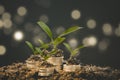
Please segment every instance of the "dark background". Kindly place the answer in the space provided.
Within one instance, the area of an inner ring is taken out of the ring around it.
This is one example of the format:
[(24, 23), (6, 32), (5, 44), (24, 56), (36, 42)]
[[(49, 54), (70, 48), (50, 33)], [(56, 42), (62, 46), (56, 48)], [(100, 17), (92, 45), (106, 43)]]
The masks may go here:
[[(0, 0), (0, 5), (4, 6), (5, 10), (4, 12), (9, 12), (11, 15), (12, 26), (11, 30), (8, 35), (4, 33), (5, 28), (0, 28), (0, 45), (4, 45), (6, 48), (6, 52), (4, 55), (0, 55), (0, 66), (2, 66), (10, 64), (14, 62), (20, 61), (24, 61), (26, 59), (32, 54), (31, 50), (27, 47), (24, 41), (28, 40), (29, 41), (30, 41), (35, 45), (32, 39), (32, 38), (41, 33), (33, 34), (35, 29), (37, 25), (36, 23), (41, 15), (47, 15), (48, 17), (48, 21), (47, 23), (53, 31), (59, 26), (63, 26), (66, 28), (73, 25), (78, 25), (84, 27), (84, 29), (75, 33), (71, 34), (71, 36), (67, 36), (68, 40), (72, 37), (77, 39), (79, 44), (82, 44), (82, 41), (85, 37), (93, 35), (97, 37), (98, 43), (93, 47), (88, 47), (81, 50), (78, 59), (80, 59), (81, 63), (86, 64), (90, 64), (104, 66), (110, 66), (116, 68), (120, 68), (120, 62), (119, 64), (120, 58), (120, 36), (115, 35), (115, 29), (117, 29), (120, 23), (120, 5), (118, 0), (111, 0), (105, 1), (99, 0)], [(21, 21), (20, 23), (15, 21), (14, 18), (17, 14), (17, 10), (20, 6), (24, 6), (27, 10), (27, 14), (25, 16), (21, 17), (20, 16)], [(108, 36), (103, 34), (102, 27), (104, 23), (108, 23), (112, 25), (112, 34)], [(16, 30), (20, 30), (24, 32), (24, 39), (21, 41), (17, 41), (13, 39), (13, 35)], [(100, 41), (106, 39), (109, 41), (109, 46), (103, 51), (99, 50), (99, 49), (98, 45)], [(71, 18), (71, 12), (74, 10), (78, 10), (81, 12), (81, 16), (79, 19), (75, 20)], [(89, 19), (94, 19), (96, 22), (96, 27), (93, 29), (89, 29), (86, 24)], [(26, 23), (30, 23), (34, 26), (31, 27), (33, 27), (31, 31), (27, 31), (25, 28)], [(66, 56), (70, 53), (67, 52), (63, 54), (67, 55)], [(2, 15), (0, 15), (0, 19), (2, 19)], [(119, 32), (120, 34), (120, 29)]]

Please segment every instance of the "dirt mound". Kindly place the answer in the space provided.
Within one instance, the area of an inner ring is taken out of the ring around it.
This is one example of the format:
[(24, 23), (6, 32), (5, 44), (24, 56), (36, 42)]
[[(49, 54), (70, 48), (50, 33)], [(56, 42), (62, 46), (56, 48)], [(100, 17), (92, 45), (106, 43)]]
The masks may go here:
[[(54, 74), (50, 75), (51, 76), (44, 77), (38, 76), (38, 71), (36, 71), (33, 69), (31, 69), (27, 68), (26, 63), (13, 63), (13, 64), (6, 66), (1, 67), (0, 70), (0, 80), (27, 80), (25, 79), (30, 80), (120, 80), (120, 70), (109, 68), (111, 67), (102, 67), (91, 65), (87, 65), (81, 66), (80, 70), (75, 72), (66, 72), (62, 70), (59, 72), (55, 71)], [(32, 57), (31, 59), (33, 59)]]

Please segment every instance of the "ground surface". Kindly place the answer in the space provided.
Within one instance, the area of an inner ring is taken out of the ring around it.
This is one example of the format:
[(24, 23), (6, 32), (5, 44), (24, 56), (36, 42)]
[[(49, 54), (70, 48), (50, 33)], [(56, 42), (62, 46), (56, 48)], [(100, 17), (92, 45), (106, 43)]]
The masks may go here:
[(6, 66), (1, 67), (0, 70), (0, 80), (120, 80), (120, 70), (109, 68), (111, 67), (102, 67), (91, 65), (86, 65), (80, 67), (82, 68), (78, 71), (74, 72), (64, 72), (62, 69), (60, 72), (56, 72), (55, 70), (54, 74), (51, 75), (47, 77), (42, 77), (38, 76), (38, 71), (36, 71), (32, 69), (27, 68), (26, 63), (13, 63), (13, 64)]

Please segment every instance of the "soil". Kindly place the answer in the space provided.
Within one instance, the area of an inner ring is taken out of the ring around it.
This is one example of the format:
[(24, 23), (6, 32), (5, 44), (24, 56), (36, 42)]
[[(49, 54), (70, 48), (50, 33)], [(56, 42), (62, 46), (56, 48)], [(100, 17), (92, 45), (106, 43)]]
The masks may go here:
[(43, 60), (40, 55), (32, 55), (26, 60), (29, 61), (41, 61), (39, 62), (43, 61)]
[(43, 67), (47, 67), (45, 68), (50, 67), (52, 67), (55, 66), (51, 64), (46, 61), (42, 61), (40, 66)]
[(71, 65), (79, 65), (81, 63), (75, 58), (73, 57), (71, 58), (66, 61), (66, 64)]
[(55, 54), (51, 54), (49, 50), (43, 49), (43, 54), (46, 56), (59, 57), (63, 56), (63, 51), (60, 49), (55, 50)]
[[(51, 75), (47, 77), (42, 77), (38, 76), (38, 71), (36, 71), (32, 69), (27, 68), (26, 63), (13, 63), (13, 64), (1, 67), (0, 70), (0, 80), (120, 80), (120, 70), (116, 69), (112, 69), (111, 67), (103, 67), (92, 65), (84, 65), (80, 67), (82, 68), (78, 71), (74, 72), (65, 72), (62, 70), (58, 72), (56, 71), (55, 70), (54, 74)], [(45, 62), (44, 64), (43, 62), (43, 66), (45, 66), (49, 64)]]
[(59, 57), (63, 56), (63, 51), (60, 49), (58, 49), (56, 54), (52, 55), (54, 57)]

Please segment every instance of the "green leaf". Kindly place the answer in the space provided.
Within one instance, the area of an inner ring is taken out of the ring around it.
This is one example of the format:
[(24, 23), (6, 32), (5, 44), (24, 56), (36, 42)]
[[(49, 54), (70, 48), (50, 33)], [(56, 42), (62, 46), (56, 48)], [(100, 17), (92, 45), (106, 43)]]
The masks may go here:
[(74, 56), (78, 53), (80, 49), (84, 48), (84, 46), (82, 45), (78, 46), (77, 48), (73, 50), (71, 55)]
[(44, 56), (44, 60), (46, 60), (51, 56)]
[(52, 41), (53, 39), (52, 31), (50, 29), (44, 22), (40, 21), (36, 23), (38, 23), (38, 24), (49, 37)]
[(75, 56), (79, 51), (79, 49), (74, 49), (71, 54), (71, 56)]
[(67, 35), (80, 29), (82, 29), (82, 27), (74, 26), (75, 27), (71, 27), (63, 32), (59, 37), (61, 37)]
[(39, 41), (41, 45), (40, 46), (39, 48), (44, 48), (45, 49), (49, 48), (50, 43), (44, 43), (41, 39), (37, 40)]
[(38, 40), (41, 45), (43, 45), (45, 43), (40, 39)]
[(81, 45), (77, 47), (77, 49), (81, 49), (85, 47), (86, 46)]
[(51, 54), (55, 54), (59, 51), (57, 49), (53, 49), (50, 53)]
[(69, 44), (65, 43), (63, 43), (64, 45), (68, 50), (72, 55), (72, 49)]
[(53, 45), (56, 47), (66, 39), (65, 37), (58, 37), (54, 40)]
[(45, 49), (49, 48), (49, 43), (45, 43), (41, 45), (40, 48), (44, 48)]
[(24, 42), (27, 44), (34, 54), (34, 52), (35, 51), (33, 45), (28, 41)]
[(41, 55), (42, 52), (40, 48), (36, 47), (35, 48), (35, 49), (37, 52), (38, 53)]

